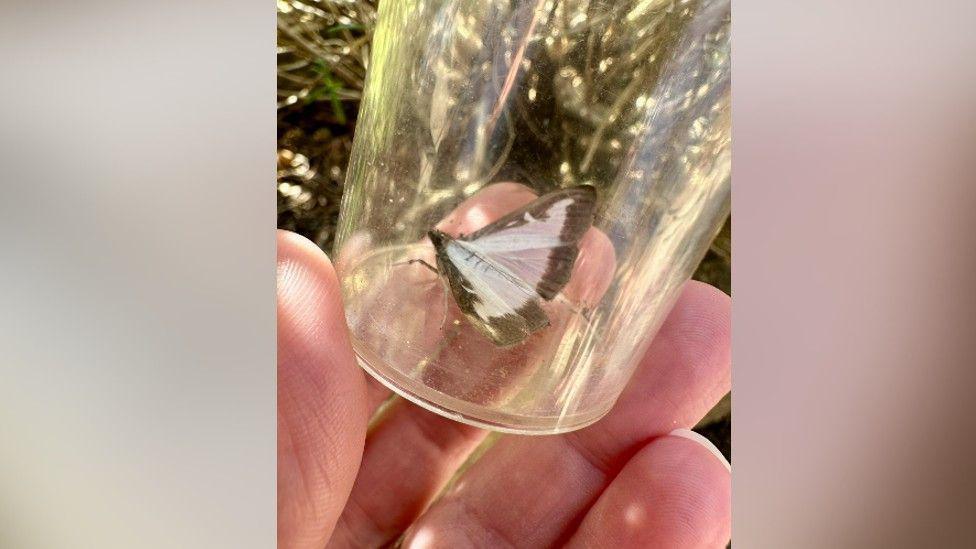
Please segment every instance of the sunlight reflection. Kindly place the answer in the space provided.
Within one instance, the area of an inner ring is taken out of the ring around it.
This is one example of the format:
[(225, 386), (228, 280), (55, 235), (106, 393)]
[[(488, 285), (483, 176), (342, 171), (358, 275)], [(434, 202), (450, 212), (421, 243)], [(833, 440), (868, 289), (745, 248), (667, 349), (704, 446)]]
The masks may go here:
[(410, 542), (410, 549), (425, 549), (433, 545), (434, 537), (434, 533), (432, 527), (424, 527), (417, 531)]
[(625, 524), (629, 527), (636, 528), (640, 526), (644, 521), (645, 513), (639, 504), (631, 504), (626, 509), (624, 515)]

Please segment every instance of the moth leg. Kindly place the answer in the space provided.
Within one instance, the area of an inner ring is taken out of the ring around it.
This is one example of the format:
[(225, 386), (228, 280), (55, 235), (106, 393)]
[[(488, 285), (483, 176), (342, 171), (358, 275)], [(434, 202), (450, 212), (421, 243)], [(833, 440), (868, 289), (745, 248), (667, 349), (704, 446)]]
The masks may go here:
[(448, 295), (450, 291), (446, 287), (443, 294), (442, 307), (442, 320), (440, 326), (441, 331), (443, 331), (444, 326), (447, 321), (449, 315), (450, 299)]
[(582, 308), (567, 299), (560, 293), (556, 297), (554, 300), (564, 305), (567, 309), (583, 318), (588, 323), (592, 322), (591, 321), (593, 310), (590, 306), (585, 304)]
[[(418, 362), (411, 373), (411, 377), (415, 377), (421, 374), (423, 370), (427, 368), (432, 362), (440, 359), (440, 356), (449, 346), (460, 333), (461, 329), (459, 323), (452, 323), (452, 329), (444, 335), (438, 343), (436, 349), (429, 355)], [(446, 333), (445, 332), (442, 324), (442, 333)]]
[(591, 322), (592, 312), (593, 314), (593, 309), (589, 307), (584, 307), (581, 312), (581, 315), (588, 323)]

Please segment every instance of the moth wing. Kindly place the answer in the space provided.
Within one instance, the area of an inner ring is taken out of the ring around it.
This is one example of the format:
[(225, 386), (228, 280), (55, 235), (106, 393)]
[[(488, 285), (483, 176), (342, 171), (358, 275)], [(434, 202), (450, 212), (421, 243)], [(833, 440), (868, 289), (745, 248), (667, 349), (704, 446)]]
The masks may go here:
[(448, 261), (441, 262), (456, 302), (463, 313), (479, 331), (498, 345), (505, 347), (520, 343), (532, 333), (548, 325), (549, 319), (538, 303), (538, 296), (534, 289), (499, 265), (473, 251), (466, 242), (452, 240), (445, 245), (444, 252)]
[(512, 212), (462, 239), (480, 255), (505, 268), (534, 290), (537, 294), (547, 300), (553, 299), (569, 281), (579, 250), (579, 241), (592, 224), (597, 198), (595, 188), (584, 185), (560, 190), (547, 194)]

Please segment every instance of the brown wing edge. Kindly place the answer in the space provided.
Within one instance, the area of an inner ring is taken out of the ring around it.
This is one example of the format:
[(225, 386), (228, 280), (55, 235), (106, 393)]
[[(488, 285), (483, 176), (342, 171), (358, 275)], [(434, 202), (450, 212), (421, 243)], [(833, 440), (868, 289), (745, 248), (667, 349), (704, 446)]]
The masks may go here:
[(549, 319), (536, 300), (528, 302), (513, 313), (498, 317), (490, 317), (487, 322), (482, 320), (474, 314), (466, 314), (472, 325), (497, 345), (501, 347), (510, 347), (522, 342), (531, 334), (549, 325)]
[(579, 253), (579, 242), (587, 231), (592, 226), (597, 200), (597, 193), (595, 187), (585, 185), (566, 189), (561, 193), (551, 193), (556, 195), (556, 202), (566, 194), (576, 195), (576, 199), (567, 212), (567, 219), (559, 239), (567, 244), (551, 249), (545, 271), (536, 286), (536, 292), (545, 300), (551, 300), (568, 284)]
[(569, 241), (578, 241), (586, 231), (592, 223), (597, 201), (597, 192), (594, 186), (586, 185), (579, 185), (572, 187), (557, 190), (544, 195), (508, 213), (476, 231), (458, 238), (459, 240), (472, 241), (503, 229), (508, 229), (525, 223), (524, 214), (529, 211), (537, 219), (545, 217), (545, 213), (551, 205), (566, 197), (575, 195), (575, 202), (568, 212), (568, 220), (576, 216), (584, 226), (577, 229), (569, 220), (559, 238)]

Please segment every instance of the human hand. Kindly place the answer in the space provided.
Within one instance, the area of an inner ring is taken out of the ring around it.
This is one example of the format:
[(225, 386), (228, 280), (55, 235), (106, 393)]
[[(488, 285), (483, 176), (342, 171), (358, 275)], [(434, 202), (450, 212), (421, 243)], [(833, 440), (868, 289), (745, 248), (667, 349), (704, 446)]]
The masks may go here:
[(431, 504), (455, 471), (484, 438), (487, 432), (440, 417), (397, 398), (367, 432), (367, 420), (390, 393), (357, 368), (347, 335), (335, 273), (325, 255), (302, 237), (281, 231), (278, 241), (278, 487), (279, 547), (372, 547), (390, 544), (405, 533), (405, 547), (512, 546), (723, 547), (730, 537), (730, 475), (726, 464), (687, 430), (730, 388), (729, 299), (719, 291), (700, 283), (689, 283), (615, 407), (604, 419), (580, 431), (549, 437), (502, 437), (441, 497)]

